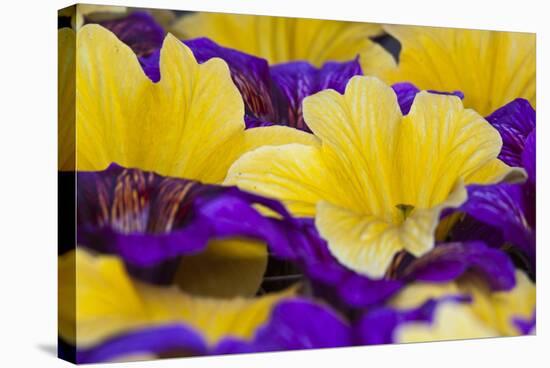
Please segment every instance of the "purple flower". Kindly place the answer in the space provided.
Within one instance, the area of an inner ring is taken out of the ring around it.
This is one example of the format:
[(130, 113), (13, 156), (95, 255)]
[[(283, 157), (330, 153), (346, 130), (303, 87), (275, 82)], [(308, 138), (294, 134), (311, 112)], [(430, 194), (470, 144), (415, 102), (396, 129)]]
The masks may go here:
[(536, 159), (535, 151), (536, 137), (535, 128), (536, 112), (525, 99), (516, 99), (493, 113), (487, 119), (501, 134), (503, 141), (503, 146), (499, 158), (510, 165), (524, 167), (528, 175), (527, 183), (517, 184), (508, 184), (504, 183), (487, 186), (472, 185), (468, 187), (468, 200), (457, 210), (465, 212), (468, 216), (452, 230), (452, 238), (458, 240), (467, 240), (480, 239), (495, 247), (503, 247), (513, 252), (527, 268), (531, 275), (534, 276), (536, 263), (536, 171), (535, 167)]
[[(233, 237), (243, 237), (265, 241), (269, 244), (277, 244), (290, 241), (284, 227), (292, 222), (290, 216), (279, 202), (248, 193), (233, 187), (203, 184), (196, 181), (165, 177), (136, 169), (128, 169), (112, 164), (107, 170), (96, 172), (78, 172), (77, 177), (77, 194), (78, 206), (77, 235), (78, 243), (101, 252), (118, 254), (128, 265), (140, 268), (152, 267), (180, 256), (195, 254), (204, 249), (209, 240)], [(270, 209), (280, 216), (280, 220), (264, 217), (253, 207), (259, 204)]]

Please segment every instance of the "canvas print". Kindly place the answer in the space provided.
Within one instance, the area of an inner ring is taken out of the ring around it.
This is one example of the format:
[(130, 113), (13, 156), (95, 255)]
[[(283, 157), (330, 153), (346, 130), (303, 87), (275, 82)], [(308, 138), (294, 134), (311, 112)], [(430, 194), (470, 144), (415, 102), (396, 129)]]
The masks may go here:
[(73, 362), (86, 363), (266, 352), (535, 334), (536, 268), (536, 93), (535, 34), (524, 33), (152, 9), (80, 4), (58, 11), (59, 223), (59, 357)]

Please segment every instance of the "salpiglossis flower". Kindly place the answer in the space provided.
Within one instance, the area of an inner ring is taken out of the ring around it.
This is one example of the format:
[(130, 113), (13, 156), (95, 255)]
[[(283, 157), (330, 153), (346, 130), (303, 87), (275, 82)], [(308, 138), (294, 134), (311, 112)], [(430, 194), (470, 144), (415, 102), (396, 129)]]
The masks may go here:
[(305, 99), (303, 104), (305, 121), (322, 143), (314, 145), (293, 144), (259, 148), (242, 156), (230, 169), (226, 182), (282, 200), (293, 213), (299, 216), (315, 217), (315, 223), (322, 237), (327, 240), (330, 251), (341, 263), (354, 270), (371, 277), (382, 277), (396, 254), (404, 249), (417, 257), (424, 254), (434, 247), (434, 233), (441, 211), (448, 207), (457, 207), (467, 199), (465, 184), (487, 184), (524, 175), (522, 169), (513, 169), (497, 159), (502, 143), (499, 133), (474, 110), (464, 109), (459, 97), (421, 92), (416, 97), (408, 115), (403, 117), (393, 90), (378, 79), (371, 77), (355, 77), (350, 80), (343, 95), (333, 90), (326, 90)]
[(166, 37), (161, 50), (160, 61), (161, 80), (154, 84), (144, 73), (134, 52), (111, 32), (98, 25), (86, 25), (79, 30), (76, 39), (76, 137), (77, 169), (85, 171), (104, 169), (114, 162), (126, 167), (135, 167), (164, 175), (198, 180), (211, 183), (221, 182), (232, 162), (244, 152), (264, 144), (280, 144), (294, 141), (305, 142), (316, 141), (312, 136), (293, 129), (282, 127), (269, 127), (245, 131), (243, 102), (239, 92), (233, 83), (226, 62), (216, 58), (199, 65), (190, 50), (172, 35)]
[(402, 48), (397, 69), (389, 71), (386, 77), (391, 82), (410, 81), (422, 89), (434, 89), (444, 91), (460, 90), (465, 94), (464, 105), (474, 109), (484, 116), (489, 114), (498, 108), (518, 97), (525, 98), (535, 107), (536, 91), (535, 34), (427, 27), (386, 25), (385, 29), (400, 41)]

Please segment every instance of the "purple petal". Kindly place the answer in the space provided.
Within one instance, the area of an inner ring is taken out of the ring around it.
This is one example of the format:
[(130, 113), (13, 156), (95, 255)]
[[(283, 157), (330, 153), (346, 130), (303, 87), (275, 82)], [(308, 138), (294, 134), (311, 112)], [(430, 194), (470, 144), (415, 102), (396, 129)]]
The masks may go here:
[(281, 91), (287, 103), (282, 105), (285, 110), (281, 111), (281, 115), (286, 117), (288, 125), (306, 131), (310, 131), (303, 119), (302, 112), (302, 102), (305, 97), (316, 93), (324, 89), (333, 89), (342, 94), (350, 78), (356, 75), (362, 75), (361, 68), (357, 58), (355, 60), (347, 62), (330, 62), (326, 63), (319, 69), (306, 62), (293, 62), (276, 65), (271, 67), (271, 76), (274, 82)]
[[(265, 241), (269, 244), (291, 242), (285, 226), (291, 226), (293, 219), (279, 202), (242, 191), (236, 188), (205, 184), (185, 179), (169, 178), (135, 169), (126, 169), (114, 164), (104, 171), (96, 172), (79, 172), (77, 177), (78, 183), (78, 242), (97, 251), (118, 254), (132, 267), (151, 267), (183, 255), (193, 254), (203, 250), (209, 240), (231, 237), (247, 237)], [(258, 203), (279, 214), (281, 219), (277, 220), (262, 216), (254, 207)]]
[(279, 303), (273, 310), (269, 322), (258, 330), (253, 340), (247, 343), (233, 339), (227, 339), (221, 342), (214, 353), (221, 354), (251, 352), (270, 352), (288, 350), (313, 349), (349, 346), (353, 344), (351, 330), (347, 323), (327, 307), (304, 299), (295, 299)]
[(409, 113), (411, 107), (415, 97), (420, 91), (416, 86), (411, 83), (405, 82), (401, 83), (397, 83), (391, 86), (396, 94), (401, 110), (402, 114), (405, 115)]
[[(458, 210), (464, 212), (476, 220), (491, 226), (502, 235), (502, 240), (517, 247), (524, 253), (533, 268), (535, 265), (535, 230), (533, 221), (535, 217), (534, 208), (534, 202), (531, 196), (535, 192), (531, 192), (528, 184), (511, 184), (503, 183), (488, 186), (474, 185), (468, 186), (468, 200)], [(462, 236), (455, 231), (453, 235)]]
[(534, 129), (527, 137), (524, 143), (524, 149), (521, 155), (521, 161), (523, 166), (527, 172), (528, 176), (528, 182), (533, 186), (533, 190), (536, 183), (536, 132)]
[(536, 326), (536, 311), (534, 310), (531, 317), (532, 318), (526, 319), (522, 317), (517, 317), (513, 318), (513, 322), (516, 327), (517, 327), (521, 334), (530, 334)]
[[(409, 112), (415, 97), (420, 91), (416, 86), (411, 83), (406, 82), (398, 83), (391, 86), (396, 94), (401, 111), (403, 115), (407, 115)], [(447, 92), (443, 92), (431, 90), (427, 91), (434, 94), (453, 95), (463, 99), (465, 95), (460, 91)]]
[(500, 133), (503, 141), (503, 146), (499, 158), (508, 165), (518, 167), (522, 166), (522, 153), (524, 149), (526, 139), (535, 128), (536, 117), (536, 113), (527, 100), (518, 98), (495, 111), (486, 118)]
[(158, 49), (149, 55), (138, 59), (143, 70), (146, 75), (154, 82), (158, 82), (160, 79), (160, 69), (159, 65), (160, 55), (160, 49)]
[(277, 125), (275, 123), (262, 120), (258, 119), (248, 114), (246, 115), (245, 116), (245, 125), (246, 129), (261, 127)]
[(410, 281), (445, 282), (451, 281), (463, 275), (467, 272), (472, 272), (482, 277), (487, 281), (489, 286), (496, 291), (509, 290), (515, 286), (515, 268), (508, 256), (504, 252), (489, 247), (481, 242), (469, 242), (465, 243), (450, 243), (440, 244), (427, 254), (413, 261), (405, 270), (401, 278)]
[(105, 362), (122, 358), (126, 356), (138, 354), (153, 354), (161, 358), (165, 353), (169, 356), (187, 356), (202, 355), (206, 354), (207, 350), (206, 344), (200, 335), (191, 328), (184, 325), (176, 324), (166, 326), (150, 327), (123, 334), (112, 338), (94, 347), (84, 350), (77, 351), (77, 364)]
[(130, 47), (135, 52), (138, 57), (149, 55), (161, 47), (165, 34), (163, 29), (148, 12), (134, 12), (123, 18), (113, 20), (109, 20), (98, 23), (113, 32), (119, 39)]

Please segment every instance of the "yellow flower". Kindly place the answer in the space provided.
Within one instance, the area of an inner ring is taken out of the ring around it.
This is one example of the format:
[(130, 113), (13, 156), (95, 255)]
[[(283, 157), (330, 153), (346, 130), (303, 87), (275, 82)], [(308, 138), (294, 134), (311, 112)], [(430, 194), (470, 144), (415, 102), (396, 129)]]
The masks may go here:
[(207, 37), (224, 46), (232, 48), (267, 59), (270, 64), (280, 63), (299, 60), (305, 60), (318, 67), (328, 61), (350, 61), (359, 55), (364, 74), (376, 74), (382, 70), (394, 67), (395, 63), (391, 55), (380, 46), (371, 41), (368, 37), (381, 33), (381, 26), (376, 24), (327, 20), (213, 13), (198, 13), (190, 16), (184, 16), (173, 26), (173, 32), (181, 38), (188, 38)]
[(241, 157), (230, 169), (226, 182), (282, 200), (293, 213), (300, 216), (315, 216), (315, 223), (322, 237), (327, 240), (330, 251), (340, 262), (356, 271), (371, 277), (383, 276), (394, 255), (401, 250), (406, 250), (418, 257), (433, 248), (434, 233), (442, 208), (459, 206), (466, 198), (465, 184), (479, 184), (492, 183), (524, 173), (519, 169), (512, 169), (497, 159), (502, 143), (499, 133), (474, 110), (464, 109), (459, 97), (422, 93), (418, 94), (408, 115), (402, 116), (393, 90), (378, 79), (371, 77), (353, 77), (348, 84), (344, 96), (333, 90), (326, 90), (305, 99), (303, 104), (305, 121), (322, 143), (315, 145), (290, 144), (273, 147), (262, 147)]
[(516, 271), (516, 286), (510, 291), (491, 292), (485, 283), (469, 278), (447, 284), (434, 284), (418, 283), (410, 285), (391, 300), (390, 304), (399, 309), (416, 308), (429, 299), (435, 299), (451, 295), (469, 295), (472, 299), (471, 303), (443, 302), (436, 309), (433, 323), (415, 322), (402, 325), (395, 333), (396, 342), (416, 342), (501, 336), (514, 336), (523, 334), (513, 323), (514, 318), (531, 319), (536, 303), (536, 293), (535, 286), (522, 271)]
[(181, 177), (211, 183), (217, 183), (223, 180), (230, 165), (242, 153), (265, 144), (273, 145), (292, 142), (311, 143), (315, 137), (291, 128), (278, 126), (245, 130), (243, 101), (231, 78), (227, 65), (222, 59), (214, 58), (202, 64), (198, 64), (190, 50), (171, 34), (167, 36), (162, 47), (160, 59), (161, 80), (154, 84), (144, 73), (134, 53), (111, 32), (98, 25), (85, 25), (78, 33), (76, 43), (76, 145), (78, 170), (103, 170), (113, 161), (125, 167), (134, 167), (168, 176)]
[(257, 298), (243, 298), (221, 299), (192, 296), (179, 290), (175, 286), (165, 287), (155, 286), (133, 280), (126, 272), (124, 264), (120, 259), (114, 256), (96, 256), (79, 248), (60, 257), (59, 262), (60, 288), (59, 292), (60, 318), (60, 335), (67, 341), (77, 345), (79, 349), (93, 346), (110, 337), (137, 329), (179, 322), (192, 327), (201, 333), (210, 344), (214, 344), (224, 337), (230, 336), (244, 339), (251, 338), (259, 326), (266, 322), (273, 307), (281, 300), (292, 296), (295, 292), (295, 288)]
[(536, 73), (535, 34), (505, 32), (391, 25), (384, 27), (388, 32), (399, 40), (402, 46), (398, 68), (387, 73), (388, 82), (410, 81), (420, 88), (445, 91), (460, 90), (465, 94), (464, 105), (472, 108), (485, 116), (516, 98), (521, 97), (529, 100), (533, 107), (536, 102)]

